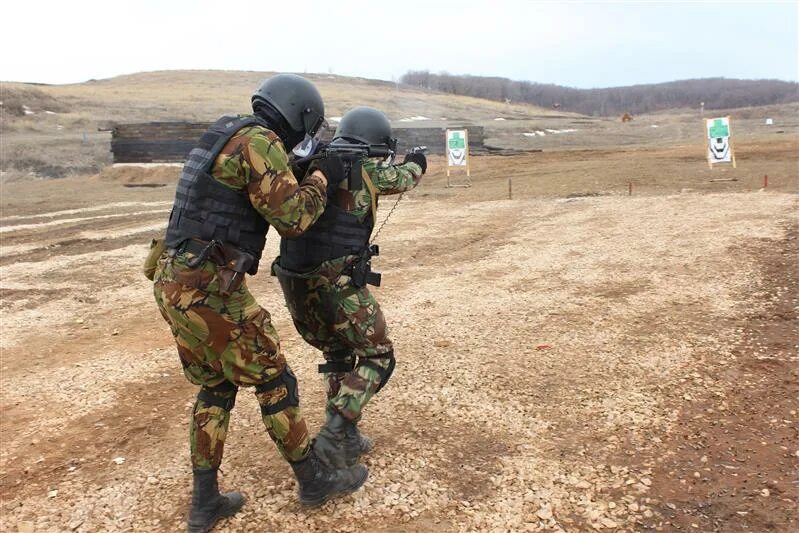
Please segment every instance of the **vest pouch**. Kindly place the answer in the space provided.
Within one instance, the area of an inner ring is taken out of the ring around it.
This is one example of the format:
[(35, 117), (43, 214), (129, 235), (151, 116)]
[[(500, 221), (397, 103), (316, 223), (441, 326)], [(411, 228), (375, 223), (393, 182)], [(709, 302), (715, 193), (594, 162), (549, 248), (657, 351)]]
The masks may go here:
[(154, 280), (155, 272), (157, 268), (159, 259), (166, 249), (165, 238), (156, 239), (152, 239), (149, 251), (144, 262), (143, 268), (143, 272), (146, 278), (152, 281)]

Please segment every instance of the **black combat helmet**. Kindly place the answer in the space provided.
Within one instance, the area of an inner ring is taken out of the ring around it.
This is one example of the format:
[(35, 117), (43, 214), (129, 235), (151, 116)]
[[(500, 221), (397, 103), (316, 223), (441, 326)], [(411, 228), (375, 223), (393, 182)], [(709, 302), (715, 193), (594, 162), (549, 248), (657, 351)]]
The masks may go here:
[(298, 75), (292, 74), (278, 74), (264, 81), (252, 97), (253, 110), (257, 112), (263, 104), (267, 104), (276, 110), (285, 120), (288, 126), (295, 135), (314, 137), (324, 122), (324, 106), (322, 98), (316, 87), (308, 80)]
[(380, 111), (371, 107), (362, 106), (354, 108), (346, 113), (339, 123), (334, 135), (334, 139), (346, 139), (372, 145), (386, 145), (391, 146), (396, 143), (392, 137), (392, 129), (388, 118)]

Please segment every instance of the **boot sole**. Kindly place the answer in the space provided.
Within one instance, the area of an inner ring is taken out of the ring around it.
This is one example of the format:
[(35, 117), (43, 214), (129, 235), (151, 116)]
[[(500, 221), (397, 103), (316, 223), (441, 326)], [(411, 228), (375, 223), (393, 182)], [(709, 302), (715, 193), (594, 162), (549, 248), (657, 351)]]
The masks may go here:
[(325, 495), (317, 499), (311, 500), (300, 498), (300, 503), (303, 508), (306, 509), (317, 507), (322, 505), (329, 500), (338, 496), (350, 494), (360, 489), (368, 478), (368, 471), (363, 474), (362, 479), (358, 480), (350, 486), (337, 492)]

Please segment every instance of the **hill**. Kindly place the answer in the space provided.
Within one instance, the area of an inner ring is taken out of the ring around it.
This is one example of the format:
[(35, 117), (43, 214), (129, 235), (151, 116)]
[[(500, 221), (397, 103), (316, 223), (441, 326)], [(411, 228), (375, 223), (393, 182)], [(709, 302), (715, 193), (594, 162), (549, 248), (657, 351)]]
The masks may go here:
[(523, 102), (548, 108), (556, 108), (594, 116), (613, 116), (625, 113), (638, 114), (680, 108), (699, 108), (702, 101), (707, 110), (737, 108), (786, 103), (799, 101), (799, 83), (776, 80), (750, 80), (719, 78), (693, 79), (654, 84), (646, 84), (623, 87), (580, 89), (556, 85), (511, 80), (506, 78), (473, 76), (469, 75), (433, 74), (427, 71), (411, 71), (401, 77), (403, 83), (432, 90), (461, 95), (469, 95), (501, 101)]
[[(69, 85), (38, 85), (2, 82), (4, 101), (14, 97), (15, 101), (27, 97), (37, 101), (29, 108), (36, 113), (36, 104), (43, 110), (57, 106), (68, 111), (62, 117), (67, 123), (88, 120), (100, 123), (166, 120), (212, 120), (225, 113), (248, 112), (250, 97), (261, 81), (275, 73), (244, 71), (157, 71), (133, 74)], [(417, 117), (440, 120), (477, 121), (483, 119), (492, 119), (500, 114), (521, 118), (558, 113), (526, 104), (510, 105), (486, 99), (429, 92), (413, 87), (383, 81), (332, 75), (302, 74), (317, 85), (325, 99), (327, 117), (337, 117), (356, 105), (370, 105), (381, 109), (394, 121)], [(20, 102), (9, 114), (21, 116), (20, 109), (24, 102)]]
[[(0, 182), (29, 176), (54, 178), (75, 174), (94, 174), (111, 163), (109, 127), (115, 123), (162, 121), (211, 121), (223, 114), (248, 112), (250, 95), (261, 81), (273, 73), (246, 71), (159, 71), (134, 74), (70, 85), (46, 85), (0, 82), (2, 93), (0, 112), (3, 140)], [(521, 103), (508, 103), (465, 95), (456, 95), (382, 81), (321, 74), (304, 74), (317, 84), (324, 98), (331, 125), (349, 109), (357, 105), (371, 105), (385, 111), (395, 126), (405, 125), (439, 127), (471, 125), (484, 126), (486, 145), (518, 150), (617, 149), (621, 146), (661, 145), (687, 141), (701, 146), (701, 117), (695, 109), (637, 117), (634, 122), (622, 125), (617, 118), (593, 117)], [(736, 135), (794, 133), (799, 122), (799, 104), (782, 104), (778, 106), (735, 110)], [(775, 126), (771, 129), (763, 125), (765, 117), (775, 117)]]

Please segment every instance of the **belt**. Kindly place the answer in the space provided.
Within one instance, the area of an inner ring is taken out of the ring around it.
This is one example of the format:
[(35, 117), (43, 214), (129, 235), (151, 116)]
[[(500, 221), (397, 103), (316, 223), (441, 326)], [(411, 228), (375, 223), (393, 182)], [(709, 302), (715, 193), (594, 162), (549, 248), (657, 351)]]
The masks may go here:
[(181, 243), (178, 247), (169, 250), (169, 255), (173, 256), (185, 253), (189, 253), (198, 258), (203, 257), (203, 260), (210, 260), (218, 266), (225, 266), (227, 262), (221, 250), (221, 246), (213, 246), (209, 249), (207, 249), (211, 243), (195, 239), (187, 239)]
[(258, 258), (233, 246), (226, 245), (218, 241), (207, 242), (197, 239), (187, 239), (176, 248), (168, 250), (171, 256), (183, 253), (189, 253), (195, 256), (186, 263), (193, 268), (205, 261), (210, 260), (218, 266), (229, 268), (235, 272), (254, 274), (258, 271)]

